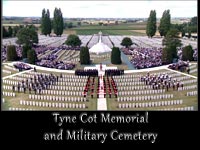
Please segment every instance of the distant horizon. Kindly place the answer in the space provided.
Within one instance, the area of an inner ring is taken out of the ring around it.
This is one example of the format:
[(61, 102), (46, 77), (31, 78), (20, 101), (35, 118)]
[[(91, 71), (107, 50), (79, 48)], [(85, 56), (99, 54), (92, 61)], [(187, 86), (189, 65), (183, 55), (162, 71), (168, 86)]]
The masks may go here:
[[(100, 18), (105, 19), (148, 19), (146, 18), (137, 17), (139, 18), (134, 17), (132, 18), (127, 17), (125, 18), (126, 17), (122, 18), (121, 17), (115, 18), (108, 17), (110, 18), (99, 17), (93, 18), (95, 17), (62, 17), (65, 19), (69, 19), (67, 18), (72, 19), (102, 19)], [(2, 16), (3, 18), (7, 17), (8, 18), (13, 18), (11, 17), (15, 18), (13, 17), (24, 18), (41, 18), (41, 16)], [(193, 16), (191, 17), (171, 17), (171, 19), (178, 18), (191, 18), (196, 17), (198, 16)], [(157, 19), (160, 19), (160, 17), (157, 17)], [(51, 19), (53, 18), (52, 16)]]
[(171, 18), (191, 18), (197, 15), (197, 1), (155, 1), (151, 0), (145, 1), (47, 1), (32, 1), (9, 1), (3, 0), (3, 7), (2, 16), (9, 17), (41, 17), (43, 8), (49, 9), (51, 19), (53, 16), (53, 12), (56, 7), (61, 9), (64, 18), (148, 18), (151, 10), (156, 10), (156, 14), (157, 18), (161, 18), (164, 11), (168, 9), (170, 10)]

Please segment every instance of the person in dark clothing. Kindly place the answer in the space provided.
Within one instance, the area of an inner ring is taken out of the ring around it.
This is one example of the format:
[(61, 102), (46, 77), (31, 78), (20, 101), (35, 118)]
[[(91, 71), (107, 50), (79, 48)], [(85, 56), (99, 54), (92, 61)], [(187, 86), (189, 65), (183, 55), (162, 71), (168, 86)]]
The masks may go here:
[(29, 94), (31, 94), (31, 87), (29, 86), (28, 90), (29, 88)]
[(175, 90), (175, 83), (173, 83), (173, 90)]
[(41, 94), (41, 88), (39, 88), (39, 94)]
[(187, 71), (188, 75), (190, 72), (190, 68), (188, 66)]
[(13, 93), (15, 90), (15, 85), (13, 85), (12, 87)]
[(18, 94), (20, 90), (20, 85), (18, 83)]
[(36, 91), (37, 91), (35, 86), (34, 91), (36, 95)]
[(24, 88), (24, 93), (26, 93), (26, 87), (24, 85), (23, 90)]
[(181, 83), (181, 87), (183, 88), (183, 83)]

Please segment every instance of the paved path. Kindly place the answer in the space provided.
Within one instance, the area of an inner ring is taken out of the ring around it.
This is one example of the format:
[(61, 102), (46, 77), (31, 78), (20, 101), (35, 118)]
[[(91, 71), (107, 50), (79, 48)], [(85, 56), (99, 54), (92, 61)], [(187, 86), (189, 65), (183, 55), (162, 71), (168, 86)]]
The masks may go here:
[(106, 98), (98, 98), (97, 101), (97, 110), (107, 110), (107, 102)]
[(152, 68), (148, 68), (137, 70), (125, 70), (124, 72), (125, 74), (139, 72), (143, 72), (152, 71), (164, 69), (174, 72), (185, 75), (185, 76), (189, 76), (189, 77), (197, 79), (197, 77), (189, 74), (174, 70), (168, 68), (168, 65), (163, 65), (165, 66), (161, 66)]
[(165, 69), (169, 66), (168, 65), (164, 65), (164, 66), (155, 67), (151, 68), (140, 69), (136, 70), (125, 70), (124, 72), (125, 74), (138, 72), (142, 72), (153, 71), (158, 70)]
[(135, 70), (135, 68), (128, 58), (128, 56), (126, 56), (121, 50), (121, 56), (122, 62), (124, 62), (128, 67), (128, 69), (133, 70)]
[(185, 76), (189, 76), (189, 77), (197, 79), (197, 77), (189, 74), (178, 71), (167, 68), (166, 69), (171, 71), (174, 72), (185, 75)]
[(29, 69), (31, 70), (22, 71), (8, 76), (6, 76), (2, 78), (3, 80), (8, 78), (16, 76), (20, 74), (21, 74), (32, 71), (34, 69)]
[(104, 66), (106, 65), (102, 66), (102, 70), (100, 69), (100, 65), (96, 66), (98, 69), (98, 75), (100, 79), (99, 81), (100, 87), (99, 94), (99, 98), (97, 100), (97, 110), (107, 110), (107, 102), (105, 97), (104, 99), (104, 88), (103, 77), (105, 74), (105, 70), (106, 66)]

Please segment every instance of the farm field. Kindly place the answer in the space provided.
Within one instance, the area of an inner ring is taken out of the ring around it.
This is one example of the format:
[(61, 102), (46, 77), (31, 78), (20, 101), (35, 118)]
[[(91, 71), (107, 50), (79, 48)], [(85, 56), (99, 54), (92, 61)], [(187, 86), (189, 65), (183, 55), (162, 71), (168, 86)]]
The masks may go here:
[[(68, 28), (64, 29), (63, 33), (65, 34), (69, 34), (86, 35), (90, 35), (98, 33), (100, 31), (104, 32), (103, 33), (103, 34), (116, 35), (128, 35), (141, 36), (145, 36), (146, 34), (146, 22), (140, 23), (123, 23), (116, 25), (109, 25), (105, 26), (95, 25), (91, 25), (82, 23), (82, 25), (80, 26), (76, 26), (78, 22), (74, 21), (66, 21), (68, 22), (72, 22), (76, 27), (70, 28), (70, 29)], [(13, 21), (12, 23), (4, 20), (3, 22), (3, 26), (7, 27), (9, 26), (14, 27), (12, 26), (26, 25), (20, 21)], [(37, 27), (38, 27), (38, 33), (41, 34), (40, 24), (32, 24)], [(53, 29), (52, 32), (53, 34)]]

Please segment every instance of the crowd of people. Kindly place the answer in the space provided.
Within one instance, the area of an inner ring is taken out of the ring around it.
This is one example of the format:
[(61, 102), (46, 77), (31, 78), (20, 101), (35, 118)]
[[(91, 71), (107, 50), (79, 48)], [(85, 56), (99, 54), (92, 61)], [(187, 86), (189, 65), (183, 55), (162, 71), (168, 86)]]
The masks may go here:
[(189, 65), (189, 61), (185, 62), (187, 61), (178, 60), (178, 62), (176, 63), (171, 64), (167, 67), (174, 70), (178, 70), (182, 72), (187, 71), (188, 71)]
[(57, 47), (42, 45), (36, 45), (32, 48), (35, 49), (37, 55), (38, 54), (46, 54), (44, 53), (48, 50), (54, 51), (53, 50), (57, 51), (60, 50), (73, 50), (80, 51), (80, 47), (73, 47), (65, 45), (62, 45)]
[(194, 49), (194, 51), (193, 55), (194, 61), (197, 61), (198, 57), (198, 49), (196, 49), (198, 48)]
[(6, 46), (2, 46), (1, 53), (1, 58), (3, 62), (6, 61), (7, 55), (7, 51)]
[[(32, 49), (34, 49), (36, 53), (37, 56), (41, 54), (42, 54), (42, 57), (38, 58), (36, 65), (50, 68), (54, 68), (66, 70), (70, 70), (76, 67), (74, 63), (65, 62), (61, 61), (57, 61), (58, 56), (57, 53), (58, 51), (65, 50), (80, 50), (80, 47), (75, 47), (73, 48), (69, 46), (63, 45), (62, 45), (58, 47), (48, 47), (45, 45), (33, 45)], [(2, 61), (6, 61), (7, 57), (7, 46), (2, 46)], [(16, 46), (17, 57), (22, 58), (22, 46), (20, 45), (18, 46)], [(48, 51), (48, 50), (52, 51), (50, 53), (46, 55), (46, 51)]]
[(167, 92), (169, 89), (169, 88), (173, 88), (173, 90), (178, 90), (179, 87), (183, 87), (183, 83), (178, 81), (177, 79), (171, 79), (173, 78), (169, 75), (165, 73), (163, 74), (157, 74), (159, 75), (150, 74), (149, 72), (145, 75), (147, 76), (142, 76), (140, 79), (140, 81), (145, 83), (145, 85), (152, 85), (153, 90), (164, 89), (166, 89)]
[(84, 70), (78, 69), (76, 70), (75, 71), (75, 75), (82, 76), (98, 76), (98, 70), (96, 69), (92, 69)]
[(62, 47), (57, 47), (59, 48), (53, 47), (48, 47), (47, 49), (44, 48), (46, 47), (44, 47), (36, 49), (36, 51), (38, 54), (41, 53), (45, 53), (46, 50), (50, 50), (51, 50), (50, 54), (46, 55), (39, 59), (38, 60), (36, 63), (36, 65), (45, 67), (49, 68), (53, 68), (65, 70), (73, 70), (71, 69), (75, 68), (75, 64), (73, 63), (68, 63), (63, 61), (59, 61), (57, 60), (58, 56), (57, 53), (62, 50)]
[(14, 93), (16, 89), (17, 89), (18, 93), (19, 93), (21, 88), (22, 88), (24, 93), (26, 93), (26, 91), (30, 91), (29, 92), (30, 95), (33, 91), (35, 95), (36, 94), (41, 94), (41, 91), (44, 90), (48, 89), (50, 85), (54, 85), (56, 81), (57, 82), (58, 82), (59, 76), (58, 76), (51, 74), (47, 75), (39, 74), (35, 74), (33, 78), (31, 77), (32, 78), (28, 78), (25, 80), (20, 81), (22, 82), (18, 82), (17, 86), (16, 86), (17, 88), (15, 88), (15, 85), (13, 85), (13, 91)]
[(18, 62), (19, 63), (14, 63), (13, 66), (17, 69), (19, 69), (19, 71), (28, 70), (33, 68), (29, 65), (24, 63)]
[(75, 64), (71, 63), (65, 63), (62, 61), (57, 61), (53, 60), (55, 61), (47, 60), (43, 60), (39, 62), (36, 62), (36, 65), (49, 68), (53, 68), (65, 70), (73, 70), (71, 69), (75, 68)]
[(119, 76), (124, 74), (124, 70), (120, 69), (109, 69), (105, 70), (105, 75), (108, 76)]
[(162, 48), (152, 48), (136, 47), (138, 48), (134, 48), (131, 50), (133, 55), (132, 56), (131, 62), (137, 70), (138, 69), (149, 68), (159, 66), (163, 65), (162, 64), (162, 59), (161, 61), (162, 53)]

